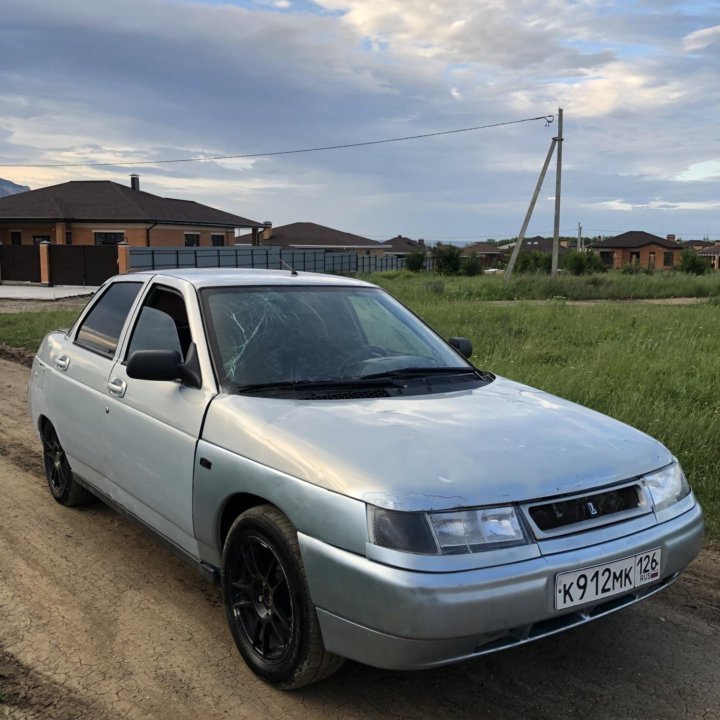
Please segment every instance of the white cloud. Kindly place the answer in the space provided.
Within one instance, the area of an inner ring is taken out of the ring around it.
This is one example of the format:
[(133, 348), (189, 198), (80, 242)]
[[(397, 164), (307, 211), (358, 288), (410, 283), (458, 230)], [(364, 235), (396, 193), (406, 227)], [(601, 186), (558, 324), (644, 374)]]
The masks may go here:
[(709, 46), (720, 42), (720, 24), (715, 26), (704, 28), (689, 34), (683, 38), (683, 47), (688, 52), (692, 52), (704, 49)]

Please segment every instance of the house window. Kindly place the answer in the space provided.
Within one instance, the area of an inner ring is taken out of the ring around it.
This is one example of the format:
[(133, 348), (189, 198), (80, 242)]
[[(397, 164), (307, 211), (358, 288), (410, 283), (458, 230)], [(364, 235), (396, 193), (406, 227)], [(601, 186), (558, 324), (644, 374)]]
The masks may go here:
[(70, 231), (66, 231), (65, 234), (65, 244), (68, 245), (72, 245), (72, 232)]
[(664, 267), (673, 267), (674, 263), (674, 254), (671, 250), (670, 252), (664, 252), (664, 256), (663, 263)]
[(95, 232), (94, 235), (95, 245), (116, 245), (124, 241), (124, 232)]
[(649, 252), (649, 257), (648, 266), (652, 268), (656, 267), (655, 266), (655, 254), (654, 250)]
[(44, 235), (34, 235), (33, 237), (33, 241), (35, 245), (38, 245), (43, 242), (50, 242), (50, 236)]
[(600, 251), (600, 257), (605, 267), (612, 267), (614, 260), (614, 252), (610, 251)]
[(636, 251), (631, 251), (630, 254), (630, 263), (633, 264), (639, 264), (640, 260), (640, 253)]
[(22, 235), (21, 231), (13, 231), (10, 233), (11, 237), (11, 244), (14, 245), (21, 245), (22, 243)]
[(185, 241), (185, 246), (199, 246), (199, 240), (200, 236), (199, 233), (184, 233)]
[(220, 246), (224, 246), (225, 242), (225, 238), (224, 234), (211, 234), (211, 244), (216, 247)]

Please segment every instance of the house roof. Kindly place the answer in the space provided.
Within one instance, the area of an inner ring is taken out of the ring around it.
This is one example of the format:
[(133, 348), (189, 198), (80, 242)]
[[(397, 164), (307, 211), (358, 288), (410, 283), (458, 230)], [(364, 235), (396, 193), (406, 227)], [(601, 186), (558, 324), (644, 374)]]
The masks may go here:
[(232, 228), (237, 227), (264, 227), (261, 223), (192, 201), (162, 197), (110, 181), (72, 181), (0, 198), (0, 222), (11, 221), (55, 222), (60, 221), (155, 222), (166, 224), (201, 225)]
[(720, 242), (719, 242), (713, 246), (704, 248), (697, 253), (698, 255), (709, 256), (720, 255)]
[(680, 249), (684, 246), (678, 242), (642, 231), (629, 231), (616, 236), (590, 245), (591, 248), (615, 248), (619, 249), (632, 248), (637, 248), (651, 244), (655, 244), (670, 249)]
[[(553, 238), (547, 238), (540, 236), (533, 236), (535, 237), (525, 238), (520, 249), (520, 253), (529, 252), (535, 252), (552, 253), (553, 249)], [(559, 249), (560, 254), (567, 252), (567, 248), (560, 244)], [(514, 242), (511, 246), (505, 246), (504, 251), (511, 251), (514, 247)]]
[(392, 252), (399, 253), (411, 253), (420, 251), (425, 252), (427, 249), (423, 241), (418, 241), (399, 235), (396, 236), (382, 243), (382, 245)]
[(501, 255), (505, 252), (494, 244), (482, 242), (477, 242), (463, 247), (461, 251), (463, 255), (468, 256), (473, 254), (480, 255)]
[[(297, 222), (282, 226), (273, 227), (271, 236), (269, 240), (261, 240), (261, 245), (270, 246), (289, 247), (313, 249), (333, 248), (337, 249), (352, 248), (360, 249), (377, 248), (382, 248), (383, 244), (367, 238), (310, 222)], [(250, 234), (236, 238), (239, 243), (250, 241)]]

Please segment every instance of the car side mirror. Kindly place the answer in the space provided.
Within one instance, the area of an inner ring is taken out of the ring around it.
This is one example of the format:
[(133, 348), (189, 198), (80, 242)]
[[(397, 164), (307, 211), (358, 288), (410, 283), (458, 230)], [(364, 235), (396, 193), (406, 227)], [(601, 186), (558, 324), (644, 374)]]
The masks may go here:
[(468, 360), (473, 355), (473, 349), (471, 341), (469, 339), (461, 337), (450, 337), (448, 343), (456, 350)]
[(126, 371), (129, 378), (157, 381), (168, 381), (179, 380), (189, 387), (200, 388), (202, 383), (196, 345), (192, 342), (188, 349), (186, 361), (183, 363), (179, 352), (172, 350), (139, 350), (132, 353), (128, 359)]

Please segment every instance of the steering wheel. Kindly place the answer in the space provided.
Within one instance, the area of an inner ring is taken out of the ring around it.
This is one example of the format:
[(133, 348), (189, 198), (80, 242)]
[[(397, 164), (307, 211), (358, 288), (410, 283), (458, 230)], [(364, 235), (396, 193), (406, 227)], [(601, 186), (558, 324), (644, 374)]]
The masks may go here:
[(386, 349), (376, 345), (367, 345), (352, 351), (340, 368), (341, 372), (357, 365), (380, 358), (389, 356), (390, 354)]

